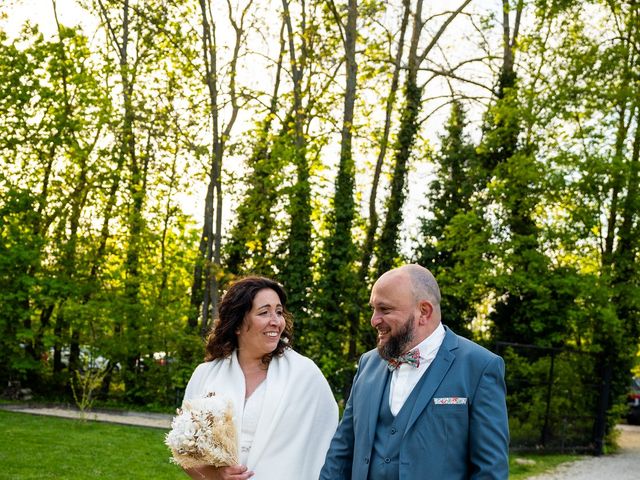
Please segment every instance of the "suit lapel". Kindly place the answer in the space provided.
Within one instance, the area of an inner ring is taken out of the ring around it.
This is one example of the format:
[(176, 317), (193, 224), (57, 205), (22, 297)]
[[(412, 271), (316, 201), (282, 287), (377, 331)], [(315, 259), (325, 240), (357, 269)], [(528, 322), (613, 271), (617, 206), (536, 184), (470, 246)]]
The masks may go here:
[(367, 437), (369, 441), (369, 445), (373, 444), (380, 406), (389, 373), (387, 366), (387, 362), (381, 359), (376, 353), (370, 361), (375, 364), (371, 365), (373, 372), (365, 377), (372, 380), (370, 386), (364, 391), (367, 395), (364, 399), (364, 414), (363, 418), (368, 418), (368, 425)]
[(405, 431), (405, 436), (422, 412), (430, 402), (435, 392), (453, 363), (455, 359), (455, 354), (451, 351), (456, 349), (458, 345), (458, 341), (457, 337), (452, 331), (447, 328), (444, 340), (440, 348), (428, 370), (425, 374), (427, 377), (423, 383), (419, 392)]

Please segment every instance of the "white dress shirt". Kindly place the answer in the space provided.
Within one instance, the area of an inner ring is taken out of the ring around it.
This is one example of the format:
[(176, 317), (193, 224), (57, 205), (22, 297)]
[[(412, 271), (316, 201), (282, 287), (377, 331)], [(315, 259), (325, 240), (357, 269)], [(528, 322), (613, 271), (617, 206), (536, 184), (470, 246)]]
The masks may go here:
[(404, 404), (414, 388), (426, 371), (434, 359), (445, 337), (445, 330), (441, 322), (433, 333), (416, 346), (420, 351), (420, 363), (419, 367), (403, 363), (391, 373), (392, 377), (390, 386), (389, 405), (392, 414), (396, 416)]

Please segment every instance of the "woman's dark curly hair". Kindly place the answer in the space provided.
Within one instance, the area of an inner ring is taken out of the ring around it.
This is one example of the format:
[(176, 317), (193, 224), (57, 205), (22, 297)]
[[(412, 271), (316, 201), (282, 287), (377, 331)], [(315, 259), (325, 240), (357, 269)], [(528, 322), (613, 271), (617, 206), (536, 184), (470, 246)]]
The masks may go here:
[(275, 291), (279, 298), (283, 308), (283, 313), (285, 320), (285, 327), (275, 350), (263, 357), (263, 363), (268, 364), (274, 356), (282, 355), (286, 347), (290, 347), (293, 335), (292, 315), (286, 309), (287, 296), (282, 286), (278, 283), (268, 278), (256, 276), (248, 276), (236, 281), (231, 285), (222, 298), (218, 308), (218, 317), (211, 331), (208, 336), (205, 351), (205, 361), (211, 361), (217, 359), (229, 357), (238, 346), (237, 332), (243, 324), (245, 316), (252, 308), (254, 298), (260, 290), (269, 289)]

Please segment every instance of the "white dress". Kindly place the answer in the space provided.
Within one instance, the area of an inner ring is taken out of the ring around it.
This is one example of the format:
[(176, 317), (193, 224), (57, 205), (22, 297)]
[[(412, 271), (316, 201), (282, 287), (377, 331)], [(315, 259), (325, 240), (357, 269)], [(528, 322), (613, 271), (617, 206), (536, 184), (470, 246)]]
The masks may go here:
[[(288, 348), (283, 355), (274, 358), (269, 365), (262, 398), (260, 410), (248, 453), (245, 465), (256, 474), (251, 480), (317, 480), (331, 440), (338, 424), (338, 408), (328, 383), (317, 366), (309, 359)], [(227, 358), (201, 364), (195, 370), (187, 386), (184, 399), (188, 400), (204, 396), (211, 391), (230, 399), (234, 409), (234, 420), (239, 439), (239, 456), (243, 454), (240, 447), (249, 437), (243, 433), (244, 423), (256, 414), (254, 410), (245, 421), (245, 379), (237, 358), (237, 351)]]
[(239, 456), (240, 464), (246, 465), (249, 455), (259, 420), (262, 409), (266, 387), (265, 388), (266, 380), (263, 380), (252, 394), (245, 402), (239, 438)]

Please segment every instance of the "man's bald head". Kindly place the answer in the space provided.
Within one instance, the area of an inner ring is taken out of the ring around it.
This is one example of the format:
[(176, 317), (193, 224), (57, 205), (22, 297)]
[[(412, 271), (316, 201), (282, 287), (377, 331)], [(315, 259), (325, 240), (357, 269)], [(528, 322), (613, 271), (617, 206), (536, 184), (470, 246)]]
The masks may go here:
[(440, 308), (441, 296), (438, 284), (432, 273), (427, 269), (417, 264), (407, 264), (387, 272), (380, 277), (391, 277), (401, 275), (406, 276), (410, 282), (414, 299), (417, 302), (424, 300), (428, 301), (433, 305), (435, 310), (440, 314)]

